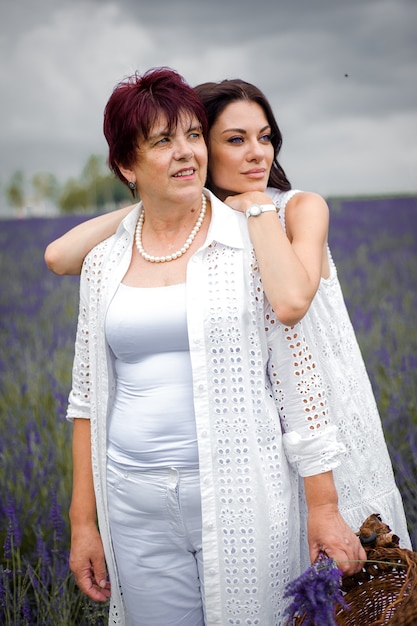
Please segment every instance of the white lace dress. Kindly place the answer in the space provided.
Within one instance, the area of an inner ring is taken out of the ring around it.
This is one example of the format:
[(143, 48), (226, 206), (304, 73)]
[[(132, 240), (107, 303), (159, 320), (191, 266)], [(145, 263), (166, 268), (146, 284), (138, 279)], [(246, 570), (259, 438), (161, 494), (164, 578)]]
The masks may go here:
[[(341, 465), (334, 470), (341, 512), (353, 530), (357, 530), (369, 514), (380, 513), (383, 519), (400, 538), (402, 547), (411, 548), (401, 496), (396, 485), (378, 410), (368, 375), (343, 296), (335, 265), (329, 249), (330, 275), (328, 279), (321, 279), (318, 290), (306, 315), (303, 319), (303, 325), (309, 329), (310, 344), (319, 362), (322, 374), (327, 378), (327, 402), (332, 421), (339, 429), (338, 438), (346, 447)], [(285, 229), (285, 210), (287, 202), (297, 191), (282, 192), (268, 187), (268, 193), (279, 208), (279, 217)]]

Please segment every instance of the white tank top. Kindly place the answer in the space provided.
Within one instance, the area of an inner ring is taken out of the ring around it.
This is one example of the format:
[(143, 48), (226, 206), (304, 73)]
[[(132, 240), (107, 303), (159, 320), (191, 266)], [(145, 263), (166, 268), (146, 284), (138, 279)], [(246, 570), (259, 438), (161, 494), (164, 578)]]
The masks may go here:
[(117, 381), (115, 400), (110, 413), (108, 433), (108, 457), (118, 464), (142, 469), (171, 466), (184, 467), (196, 467), (198, 463), (197, 442), (192, 389), (192, 374), (187, 330), (186, 307), (186, 285), (185, 283), (166, 287), (152, 288), (138, 288), (120, 285), (108, 309), (105, 325), (106, 338), (113, 354)]

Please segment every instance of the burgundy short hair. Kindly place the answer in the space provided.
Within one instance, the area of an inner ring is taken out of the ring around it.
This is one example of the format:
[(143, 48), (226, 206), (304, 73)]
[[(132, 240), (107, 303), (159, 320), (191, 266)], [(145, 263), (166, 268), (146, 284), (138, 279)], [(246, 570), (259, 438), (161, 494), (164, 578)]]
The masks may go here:
[(205, 109), (200, 99), (196, 93), (179, 73), (167, 67), (162, 67), (149, 70), (142, 75), (136, 73), (117, 84), (105, 107), (103, 129), (109, 148), (108, 164), (110, 168), (122, 182), (127, 183), (126, 179), (120, 171), (119, 166), (131, 168), (137, 160), (138, 143), (142, 140), (146, 140), (159, 116), (166, 118), (169, 131), (176, 127), (179, 117), (185, 113), (197, 118), (201, 124), (204, 137), (207, 142), (208, 127)]

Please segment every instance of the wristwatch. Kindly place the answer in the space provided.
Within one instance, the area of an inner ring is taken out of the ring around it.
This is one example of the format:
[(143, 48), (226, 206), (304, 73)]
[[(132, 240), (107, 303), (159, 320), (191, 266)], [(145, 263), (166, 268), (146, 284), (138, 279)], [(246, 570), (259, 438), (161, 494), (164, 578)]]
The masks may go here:
[(261, 213), (271, 211), (277, 211), (276, 206), (273, 204), (265, 204), (261, 205), (257, 204), (252, 204), (246, 211), (246, 218), (259, 216)]

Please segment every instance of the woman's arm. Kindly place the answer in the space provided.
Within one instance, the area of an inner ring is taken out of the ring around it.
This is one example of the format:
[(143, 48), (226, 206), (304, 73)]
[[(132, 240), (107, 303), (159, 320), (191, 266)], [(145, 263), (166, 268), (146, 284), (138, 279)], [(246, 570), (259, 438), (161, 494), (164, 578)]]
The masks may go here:
[(76, 418), (73, 424), (73, 489), (70, 509), (71, 537), (70, 568), (80, 589), (94, 601), (106, 601), (110, 595), (110, 586), (107, 581), (107, 577), (103, 546), (97, 527), (96, 516), (96, 505), (93, 482), (91, 459), (90, 419)]
[(328, 556), (336, 561), (340, 570), (347, 575), (352, 575), (360, 571), (366, 558), (366, 554), (357, 535), (355, 535), (343, 518), (338, 509), (338, 499), (332, 472), (330, 471), (321, 474), (305, 477), (304, 482), (306, 500), (308, 511), (308, 538), (310, 553), (310, 558), (313, 563), (320, 551), (324, 551)]
[(267, 337), (269, 357), (267, 367), (267, 374), (278, 411), (283, 435), (283, 444), (288, 461), (297, 468), (298, 474), (303, 477), (308, 511), (308, 534), (310, 557), (314, 561), (320, 550), (325, 550), (329, 556), (337, 560), (342, 571), (349, 573), (359, 571), (364, 554), (358, 539), (341, 516), (338, 507), (338, 498), (332, 470), (340, 465), (345, 448), (338, 440), (338, 432), (329, 413), (326, 400), (326, 378), (320, 370), (320, 365), (315, 358), (311, 336), (302, 321), (290, 328), (278, 323), (273, 316), (270, 303), (265, 303), (264, 327)]
[[(256, 217), (248, 217), (248, 228), (257, 256), (265, 292), (279, 320), (283, 323), (291, 326), (297, 323), (306, 313), (317, 290), (321, 276), (328, 277), (329, 269), (326, 247), (329, 221), (329, 209), (323, 198), (315, 194), (302, 192), (295, 195), (288, 203), (286, 209), (286, 233), (277, 215), (272, 212), (266, 212)], [(224, 201), (233, 208), (244, 212), (252, 204), (271, 204), (271, 198), (264, 192), (248, 192), (235, 196), (230, 196)]]
[(44, 257), (46, 265), (50, 270), (59, 275), (76, 275), (80, 274), (83, 261), (85, 257), (92, 248), (100, 242), (115, 233), (121, 221), (132, 209), (135, 205), (131, 205), (121, 209), (95, 217), (78, 225), (59, 238), (50, 243), (46, 248)]

